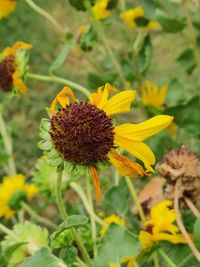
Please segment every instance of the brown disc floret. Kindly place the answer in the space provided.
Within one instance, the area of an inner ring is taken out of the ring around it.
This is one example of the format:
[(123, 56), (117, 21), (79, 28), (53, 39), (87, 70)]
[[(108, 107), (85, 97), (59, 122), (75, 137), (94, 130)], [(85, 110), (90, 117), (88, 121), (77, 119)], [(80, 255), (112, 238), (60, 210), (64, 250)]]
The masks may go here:
[(0, 89), (1, 87), (3, 91), (7, 92), (12, 90), (13, 84), (13, 75), (15, 71), (15, 57), (13, 55), (9, 55), (11, 56), (8, 56), (0, 62)]

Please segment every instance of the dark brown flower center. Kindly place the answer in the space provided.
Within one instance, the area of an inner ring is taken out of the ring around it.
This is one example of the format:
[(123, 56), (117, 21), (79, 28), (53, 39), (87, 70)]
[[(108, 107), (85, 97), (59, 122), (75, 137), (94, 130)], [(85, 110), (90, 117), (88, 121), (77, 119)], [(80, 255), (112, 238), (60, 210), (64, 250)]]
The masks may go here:
[(74, 163), (88, 165), (94, 164), (105, 159), (105, 157), (110, 150), (113, 146), (114, 135), (112, 121), (110, 117), (108, 117), (104, 111), (99, 109), (95, 106), (84, 102), (74, 103), (60, 110), (52, 117), (51, 122), (51, 128), (50, 132), (55, 148), (59, 150), (65, 160), (70, 161)]
[(13, 86), (13, 76), (12, 78), (14, 71), (15, 73), (15, 57), (12, 55), (8, 56), (7, 56), (4, 60), (0, 62), (0, 89), (1, 87), (3, 91), (8, 92), (6, 91), (11, 91)]

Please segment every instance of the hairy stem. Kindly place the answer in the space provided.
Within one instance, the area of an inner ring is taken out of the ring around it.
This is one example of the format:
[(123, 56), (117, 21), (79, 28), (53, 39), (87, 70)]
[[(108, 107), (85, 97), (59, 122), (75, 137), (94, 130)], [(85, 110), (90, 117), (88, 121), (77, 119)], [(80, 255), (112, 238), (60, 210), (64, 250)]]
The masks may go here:
[(184, 199), (186, 203), (190, 209), (197, 218), (200, 218), (200, 212), (199, 211), (189, 198), (185, 197), (184, 198)]
[(14, 234), (12, 230), (8, 229), (7, 227), (0, 223), (0, 231), (1, 231), (7, 235), (9, 235), (13, 237), (17, 242), (18, 242), (22, 241)]
[(87, 98), (90, 94), (90, 93), (88, 89), (76, 83), (66, 79), (59, 77), (55, 76), (41, 75), (29, 73), (27, 73), (27, 78), (38, 80), (45, 81), (57, 82), (67, 86), (69, 86), (84, 94)]
[(181, 219), (181, 216), (179, 208), (179, 195), (180, 179), (176, 182), (175, 188), (174, 201), (174, 208), (176, 215), (176, 221), (179, 228), (181, 232), (185, 238), (187, 242), (187, 243), (197, 260), (200, 262), (200, 253), (194, 244), (190, 236), (186, 230)]
[(66, 32), (66, 30), (64, 30), (60, 24), (46, 11), (40, 7), (31, 0), (25, 0), (26, 3), (36, 12), (47, 19), (48, 20), (49, 20), (56, 29), (63, 34), (67, 33)]
[[(66, 212), (64, 204), (62, 200), (62, 189), (61, 191), (62, 176), (63, 172), (61, 171), (57, 173), (56, 186), (55, 190), (57, 203), (60, 213), (64, 221), (65, 220), (66, 220), (68, 216), (67, 212)], [(94, 267), (92, 262), (86, 249), (79, 237), (77, 232), (75, 228), (71, 228), (71, 232), (74, 240), (75, 240), (76, 244), (79, 249), (84, 260), (88, 266), (89, 267)]]
[(2, 138), (4, 146), (6, 153), (7, 154), (9, 158), (8, 159), (8, 173), (6, 173), (10, 176), (12, 176), (16, 175), (16, 168), (14, 159), (13, 154), (12, 141), (10, 136), (8, 132), (7, 133), (6, 125), (3, 118), (1, 111), (1, 108), (0, 110), (0, 134)]
[(136, 190), (134, 186), (130, 177), (126, 176), (125, 179), (126, 182), (132, 197), (134, 203), (136, 207), (142, 222), (144, 224), (146, 220), (145, 217), (145, 215), (139, 200), (137, 194)]

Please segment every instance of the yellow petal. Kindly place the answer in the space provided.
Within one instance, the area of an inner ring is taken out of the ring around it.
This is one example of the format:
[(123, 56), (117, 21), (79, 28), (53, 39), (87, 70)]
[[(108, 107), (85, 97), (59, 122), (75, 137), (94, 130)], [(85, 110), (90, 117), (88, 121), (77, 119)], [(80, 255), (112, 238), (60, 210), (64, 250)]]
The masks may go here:
[(32, 47), (32, 45), (24, 42), (19, 41), (17, 42), (11, 47), (7, 47), (3, 52), (3, 57), (6, 57), (10, 55), (15, 55), (18, 48), (19, 49), (31, 49)]
[(139, 238), (140, 241), (143, 249), (147, 249), (151, 247), (153, 243), (153, 239), (151, 234), (148, 232), (144, 231), (140, 231)]
[(128, 176), (133, 178), (137, 178), (139, 176), (144, 176), (146, 173), (141, 165), (124, 156), (120, 155), (116, 150), (112, 150), (108, 155), (109, 160), (113, 166), (114, 166), (121, 176)]
[(20, 77), (19, 75), (19, 71), (17, 70), (16, 70), (13, 75), (12, 78), (13, 76), (13, 84), (15, 88), (16, 86), (16, 90), (17, 89), (24, 95), (26, 95), (28, 90), (27, 87), (24, 82)]
[(95, 187), (96, 199), (97, 205), (100, 201), (102, 196), (102, 194), (100, 186), (100, 178), (97, 172), (96, 168), (95, 168), (92, 166), (90, 166), (89, 169), (91, 173), (94, 186)]
[(136, 93), (136, 91), (132, 90), (127, 90), (117, 94), (109, 99), (102, 108), (106, 113), (108, 116), (119, 113), (123, 112), (127, 112), (130, 111), (131, 102), (135, 99)]
[(76, 99), (72, 91), (69, 87), (64, 87), (57, 95), (53, 101), (50, 107), (50, 113), (53, 115), (55, 112), (55, 110), (57, 103), (60, 103), (63, 108), (64, 108), (68, 105), (69, 105), (70, 102), (69, 97), (71, 97), (72, 101), (75, 102), (76, 100)]
[(115, 127), (115, 135), (118, 136), (123, 137), (130, 140), (137, 141), (142, 141), (161, 131), (166, 128), (171, 124), (173, 120), (172, 116), (163, 115), (159, 115), (140, 123), (136, 124), (132, 124), (128, 123)]
[(154, 171), (150, 165), (154, 165), (155, 163), (155, 157), (153, 153), (149, 147), (145, 144), (141, 142), (137, 142), (121, 137), (115, 135), (114, 143), (121, 147), (125, 150), (130, 153), (137, 158), (141, 160), (144, 164), (147, 170), (151, 172), (155, 172)]
[(163, 240), (168, 241), (174, 244), (180, 244), (178, 243), (186, 244), (187, 242), (183, 235), (181, 234), (173, 234), (175, 235), (164, 233), (160, 233), (154, 236), (153, 237), (154, 241), (156, 241)]
[(11, 12), (13, 12), (16, 7), (16, 0), (0, 0), (0, 19), (1, 19), (8, 16)]

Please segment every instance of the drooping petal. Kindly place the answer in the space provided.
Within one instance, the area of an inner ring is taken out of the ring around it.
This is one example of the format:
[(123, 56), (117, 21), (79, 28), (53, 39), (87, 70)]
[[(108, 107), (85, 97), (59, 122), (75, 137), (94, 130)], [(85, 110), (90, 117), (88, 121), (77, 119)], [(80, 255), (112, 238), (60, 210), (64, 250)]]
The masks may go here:
[(31, 49), (32, 47), (32, 45), (24, 42), (19, 41), (17, 42), (11, 47), (7, 47), (3, 52), (3, 57), (6, 57), (10, 55), (14, 55), (15, 56), (17, 49)]
[(166, 84), (164, 84), (160, 90), (158, 97), (159, 95), (159, 104), (162, 105), (165, 103), (166, 95), (168, 91), (168, 85)]
[(91, 173), (93, 182), (95, 189), (96, 199), (97, 205), (100, 201), (102, 196), (102, 194), (100, 186), (100, 178), (95, 167), (91, 166), (90, 165), (89, 169)]
[(144, 250), (149, 248), (151, 247), (153, 243), (153, 239), (152, 234), (148, 233), (150, 232), (144, 231), (140, 231), (139, 238), (139, 239), (141, 243), (142, 247)]
[(115, 127), (115, 134), (116, 138), (118, 137), (122, 137), (130, 140), (137, 141), (142, 141), (150, 137), (166, 128), (171, 124), (173, 120), (173, 116), (163, 115), (158, 115), (141, 123), (135, 124), (128, 123)]
[(12, 78), (13, 76), (13, 84), (15, 88), (16, 86), (16, 90), (17, 89), (24, 95), (26, 95), (28, 90), (26, 85), (22, 79), (21, 79), (19, 75), (19, 71), (17, 70), (16, 70), (13, 75)]
[(70, 97), (74, 103), (76, 100), (76, 99), (72, 91), (69, 87), (64, 87), (58, 94), (54, 100), (53, 101), (50, 107), (50, 113), (53, 115), (55, 112), (55, 110), (57, 103), (60, 103), (63, 108), (65, 108), (68, 104), (69, 106), (70, 101)]
[(174, 244), (180, 244), (178, 243), (186, 244), (187, 242), (183, 235), (181, 234), (175, 234), (171, 235), (173, 234), (164, 233), (160, 233), (158, 234), (153, 236), (154, 241), (165, 240), (170, 242)]
[(136, 91), (134, 90), (127, 90), (117, 94), (109, 99), (102, 108), (106, 113), (108, 116), (119, 113), (123, 112), (127, 112), (130, 111), (131, 102), (135, 99), (136, 93)]
[(114, 166), (121, 176), (128, 176), (133, 178), (137, 178), (139, 176), (143, 176), (147, 174), (141, 165), (126, 157), (119, 154), (116, 150), (112, 150), (108, 155), (109, 160), (113, 166)]

